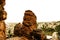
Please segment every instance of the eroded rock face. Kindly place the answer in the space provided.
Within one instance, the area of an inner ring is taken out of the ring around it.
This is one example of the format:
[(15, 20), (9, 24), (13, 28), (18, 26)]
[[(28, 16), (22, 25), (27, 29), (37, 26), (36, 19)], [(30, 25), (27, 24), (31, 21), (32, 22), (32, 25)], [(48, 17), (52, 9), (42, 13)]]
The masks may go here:
[(34, 29), (35, 31), (37, 26), (36, 19), (37, 19), (34, 13), (30, 10), (26, 10), (24, 14), (22, 25), (20, 25), (20, 23), (15, 26), (14, 30), (14, 34), (18, 36), (22, 37), (26, 36), (25, 37), (30, 40), (34, 40), (30, 34), (30, 31), (31, 33)]
[(47, 40), (46, 37), (45, 33), (43, 31), (39, 29), (32, 31), (30, 35), (34, 37), (32, 38), (35, 40)]
[(0, 39), (5, 40), (6, 39), (6, 35), (5, 32), (6, 26), (4, 21), (0, 21)]
[(7, 14), (6, 11), (4, 11), (5, 0), (0, 0), (0, 40), (6, 40), (6, 36), (5, 31), (6, 28), (4, 20), (7, 18)]
[(4, 6), (5, 4), (5, 0), (0, 0), (0, 5)]
[(1, 11), (0, 14), (0, 21), (5, 20), (7, 18), (7, 14), (6, 11)]
[(37, 28), (36, 24), (37, 26), (36, 19), (37, 19), (34, 13), (30, 10), (26, 10), (24, 14), (22, 26), (23, 30), (27, 31), (24, 33), (28, 34), (34, 30), (36, 30), (36, 26)]
[(0, 6), (0, 11), (3, 11), (4, 9), (4, 8), (1, 4)]
[[(14, 30), (14, 34), (20, 37), (24, 37), (25, 38), (25, 37), (29, 40), (46, 40), (46, 37), (43, 31), (41, 30), (37, 30), (37, 25), (36, 21), (37, 19), (35, 14), (30, 10), (26, 10), (24, 14), (22, 25), (20, 25), (20, 23), (15, 26)], [(27, 39), (25, 39), (25, 40), (26, 40)]]
[(21, 23), (19, 23), (15, 25), (14, 30), (14, 36), (20, 36), (21, 27), (22, 27)]

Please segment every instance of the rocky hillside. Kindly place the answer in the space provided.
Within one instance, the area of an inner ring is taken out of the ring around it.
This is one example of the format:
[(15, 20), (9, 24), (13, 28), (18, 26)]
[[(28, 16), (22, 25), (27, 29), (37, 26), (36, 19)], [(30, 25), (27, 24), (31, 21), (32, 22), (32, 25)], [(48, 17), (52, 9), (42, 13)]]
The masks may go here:
[[(39, 29), (44, 26), (48, 28), (49, 27), (50, 28), (54, 28), (58, 25), (60, 25), (60, 21), (56, 21), (58, 22), (40, 22), (36, 23), (38, 24), (38, 26), (37, 28)], [(14, 28), (14, 26), (18, 23), (6, 23), (6, 34), (8, 35), (6, 35), (8, 38), (9, 33), (8, 33), (10, 29), (10, 34), (15, 35), (13, 34)]]
[(57, 22), (38, 22), (38, 29), (39, 29), (44, 26), (44, 27), (49, 28), (54, 28), (58, 25), (60, 25), (60, 21), (55, 21)]

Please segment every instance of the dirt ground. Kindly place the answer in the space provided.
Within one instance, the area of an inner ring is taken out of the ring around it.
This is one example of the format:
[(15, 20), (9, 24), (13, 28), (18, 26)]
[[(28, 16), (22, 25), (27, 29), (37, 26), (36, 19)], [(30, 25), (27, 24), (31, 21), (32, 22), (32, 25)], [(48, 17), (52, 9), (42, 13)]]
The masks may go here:
[(8, 40), (19, 40), (21, 38), (17, 37), (12, 37), (14, 38), (5, 39)]
[(12, 37), (14, 38), (5, 39), (8, 40), (29, 40), (23, 37)]

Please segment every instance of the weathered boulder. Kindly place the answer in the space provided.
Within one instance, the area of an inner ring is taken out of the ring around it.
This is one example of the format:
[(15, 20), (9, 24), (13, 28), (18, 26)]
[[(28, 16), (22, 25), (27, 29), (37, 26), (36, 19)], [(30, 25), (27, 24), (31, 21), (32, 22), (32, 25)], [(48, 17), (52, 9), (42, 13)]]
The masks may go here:
[(21, 23), (19, 23), (15, 25), (14, 30), (14, 36), (20, 36), (20, 33), (18, 33), (22, 30), (20, 30), (22, 26)]
[(5, 32), (6, 26), (4, 21), (0, 21), (0, 39), (5, 40), (6, 39), (6, 35)]
[(39, 40), (47, 40), (46, 37), (45, 33), (41, 30), (39, 29), (35, 30), (34, 30), (29, 34), (34, 38), (32, 39)]

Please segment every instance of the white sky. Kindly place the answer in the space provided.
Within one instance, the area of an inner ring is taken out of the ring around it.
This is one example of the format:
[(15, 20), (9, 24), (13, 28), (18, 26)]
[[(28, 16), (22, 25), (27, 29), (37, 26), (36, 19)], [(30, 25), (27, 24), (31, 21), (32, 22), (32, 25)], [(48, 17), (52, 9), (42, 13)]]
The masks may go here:
[(59, 16), (60, 12), (60, 0), (6, 0), (6, 2), (5, 9), (8, 15), (6, 21), (7, 22), (22, 22), (23, 21), (23, 17), (25, 10), (32, 10), (35, 14), (37, 17), (37, 22), (41, 22), (52, 21), (59, 21), (60, 19), (60, 14)]

